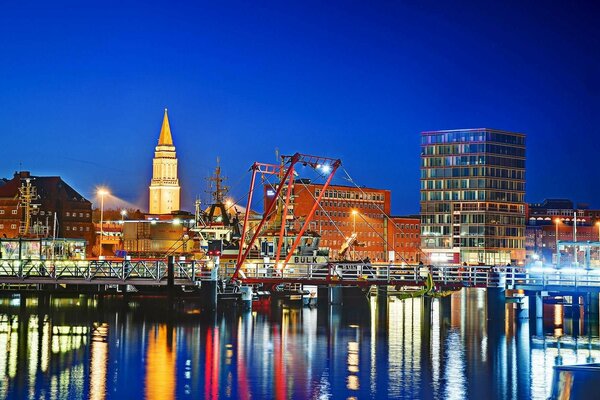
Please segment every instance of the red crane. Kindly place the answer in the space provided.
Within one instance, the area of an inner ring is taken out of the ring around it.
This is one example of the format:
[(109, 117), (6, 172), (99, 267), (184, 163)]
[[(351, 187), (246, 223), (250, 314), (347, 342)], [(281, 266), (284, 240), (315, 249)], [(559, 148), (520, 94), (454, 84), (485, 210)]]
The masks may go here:
[[(279, 234), (279, 239), (276, 260), (278, 264), (283, 238), (288, 208), (294, 180), (294, 167), (299, 163), (304, 166), (309, 166), (327, 175), (326, 181), (298, 234), (288, 252), (284, 264), (284, 268), (290, 260), (310, 222), (335, 173), (341, 164), (342, 160), (296, 153), (291, 156), (282, 156), (282, 165), (267, 164), (256, 162), (251, 166), (252, 174), (241, 238), (236, 268), (232, 276), (232, 280), (238, 280), (239, 271), (246, 259), (262, 228), (272, 212), (284, 188), (286, 188), (285, 206), (283, 210), (283, 216)], [(269, 203), (251, 239), (244, 250), (244, 244), (245, 236), (248, 231), (248, 221), (257, 173), (279, 176), (279, 182), (276, 187), (273, 201)]]

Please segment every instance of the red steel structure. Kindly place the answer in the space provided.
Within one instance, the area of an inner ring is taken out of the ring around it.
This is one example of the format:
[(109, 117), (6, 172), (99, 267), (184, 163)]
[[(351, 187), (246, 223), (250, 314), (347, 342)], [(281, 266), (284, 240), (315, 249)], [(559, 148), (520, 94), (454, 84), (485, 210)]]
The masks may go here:
[[(251, 167), (252, 175), (246, 209), (250, 210), (257, 173), (264, 175), (278, 175), (279, 179), (274, 196), (278, 200), (284, 188), (286, 188), (285, 205), (279, 235), (279, 240), (276, 258), (276, 262), (279, 263), (280, 254), (285, 227), (285, 220), (287, 213), (294, 180), (294, 166), (299, 163), (304, 166), (309, 166), (315, 169), (319, 169), (328, 176), (324, 185), (324, 189), (328, 187), (335, 173), (341, 164), (341, 160), (332, 158), (295, 153), (291, 156), (282, 156), (282, 165), (278, 165), (255, 162)], [(252, 246), (260, 234), (262, 228), (273, 211), (277, 201), (273, 201), (268, 206), (251, 239), (244, 250), (244, 242), (248, 225), (248, 213), (246, 213), (242, 230), (240, 248), (235, 270), (232, 276), (232, 280), (238, 280), (239, 270), (247, 258)], [(287, 254), (282, 266), (287, 265), (309, 224), (325, 192), (323, 190), (317, 198), (313, 206)]]

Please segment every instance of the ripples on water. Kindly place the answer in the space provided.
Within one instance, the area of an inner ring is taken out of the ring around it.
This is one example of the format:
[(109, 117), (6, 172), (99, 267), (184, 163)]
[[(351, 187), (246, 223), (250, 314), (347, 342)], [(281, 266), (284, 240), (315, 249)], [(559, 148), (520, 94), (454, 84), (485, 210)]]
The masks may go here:
[[(186, 399), (240, 398), (245, 399), (382, 399), (386, 398), (495, 399), (545, 399), (549, 396), (553, 365), (600, 361), (597, 336), (599, 323), (567, 318), (562, 305), (546, 305), (544, 326), (515, 321), (509, 309), (506, 323), (486, 319), (485, 292), (470, 288), (443, 300), (434, 299), (430, 304), (422, 299), (394, 300), (381, 304), (376, 299), (360, 304), (313, 309), (276, 306), (250, 312), (228, 309), (212, 315), (198, 313), (193, 304), (179, 305), (177, 313), (165, 310), (165, 301), (152, 299), (124, 302), (119, 299), (99, 301), (93, 298), (39, 300), (31, 297), (22, 305), (17, 297), (0, 301), (0, 398), (63, 399)], [(595, 336), (570, 336), (574, 332), (583, 332)], [(563, 335), (562, 345), (557, 347), (555, 337)]]

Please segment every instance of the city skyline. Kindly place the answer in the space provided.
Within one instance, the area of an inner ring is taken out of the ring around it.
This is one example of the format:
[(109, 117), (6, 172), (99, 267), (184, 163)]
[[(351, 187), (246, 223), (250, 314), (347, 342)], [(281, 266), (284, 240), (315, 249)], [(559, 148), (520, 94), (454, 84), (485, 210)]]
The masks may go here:
[[(526, 200), (533, 203), (548, 197), (565, 197), (594, 204), (600, 189), (588, 183), (597, 180), (593, 159), (570, 142), (575, 137), (589, 149), (599, 144), (595, 111), (598, 107), (598, 28), (594, 23), (595, 5), (519, 5), (519, 14), (514, 12), (515, 3), (496, 4), (490, 9), (463, 2), (463, 6), (382, 4), (369, 6), (332, 4), (257, 8), (241, 3), (225, 7), (217, 5), (122, 6), (117, 13), (84, 6), (23, 8), (16, 4), (8, 5), (0, 31), (7, 40), (2, 45), (6, 60), (0, 68), (3, 77), (0, 116), (4, 123), (4, 134), (12, 139), (0, 149), (0, 169), (6, 178), (19, 168), (37, 175), (61, 175), (92, 201), (95, 186), (106, 184), (114, 194), (141, 207), (147, 207), (147, 183), (151, 177), (151, 161), (163, 107), (169, 108), (173, 134), (178, 145), (183, 208), (190, 209), (195, 196), (202, 195), (218, 155), (224, 172), (233, 184), (242, 179), (253, 161), (275, 161), (275, 148), (283, 155), (298, 151), (340, 158), (358, 184), (392, 190), (392, 211), (404, 214), (419, 212), (419, 140), (421, 131), (486, 127), (526, 133), (528, 139)], [(231, 194), (235, 199), (244, 196), (246, 181)], [(550, 156), (560, 159), (561, 168), (550, 168)]]

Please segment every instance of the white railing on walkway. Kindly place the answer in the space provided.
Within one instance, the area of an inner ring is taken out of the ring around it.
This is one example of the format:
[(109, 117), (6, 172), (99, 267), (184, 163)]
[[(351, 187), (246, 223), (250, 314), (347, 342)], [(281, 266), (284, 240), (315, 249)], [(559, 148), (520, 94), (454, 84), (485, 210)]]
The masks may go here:
[[(572, 269), (540, 268), (473, 266), (438, 266), (379, 263), (368, 264), (358, 263), (291, 264), (284, 267), (271, 263), (256, 263), (248, 262), (240, 271), (240, 280), (265, 281), (313, 281), (317, 283), (386, 284), (400, 286), (414, 286), (423, 284), (430, 273), (435, 285), (447, 287), (504, 287), (508, 289), (525, 289), (530, 288), (538, 290), (555, 287), (576, 288), (600, 288), (600, 270)], [(79, 280), (92, 283), (99, 281), (146, 281), (164, 284), (168, 276), (168, 263), (163, 260), (84, 260), (76, 261), (26, 260), (0, 260), (0, 283)], [(219, 278), (226, 279), (231, 278), (235, 270), (235, 263), (222, 263), (216, 271), (205, 262), (191, 261), (175, 261), (173, 273), (174, 279), (194, 284), (199, 281)]]

